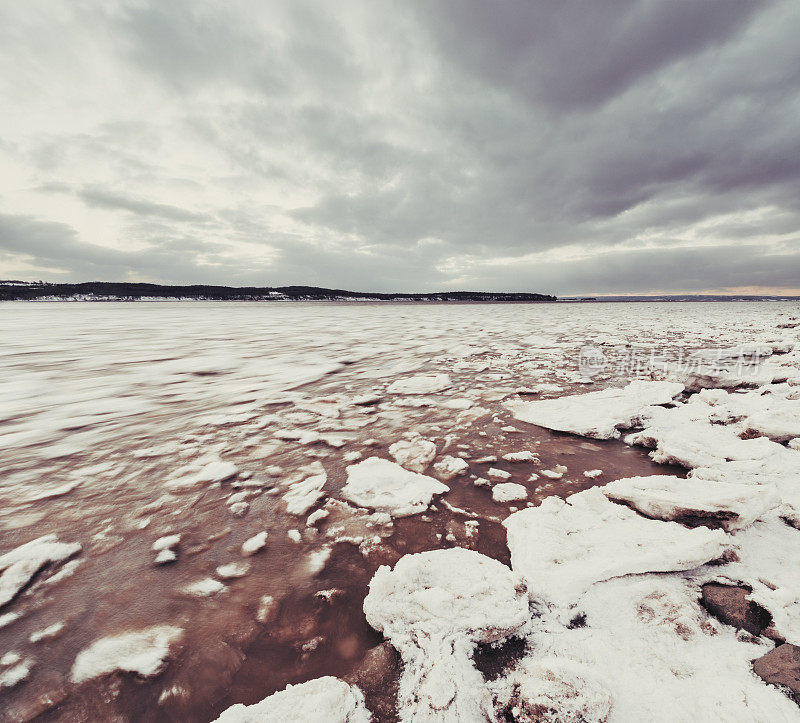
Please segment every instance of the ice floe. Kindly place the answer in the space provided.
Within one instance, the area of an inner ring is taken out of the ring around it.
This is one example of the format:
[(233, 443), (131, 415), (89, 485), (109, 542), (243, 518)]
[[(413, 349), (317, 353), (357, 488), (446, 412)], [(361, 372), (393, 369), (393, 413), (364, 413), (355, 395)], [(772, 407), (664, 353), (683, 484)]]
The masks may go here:
[(619, 576), (649, 572), (666, 572), (691, 569), (721, 557), (733, 543), (723, 531), (704, 528), (689, 529), (677, 523), (646, 519), (629, 508), (612, 502), (596, 487), (570, 496), (566, 501), (556, 497), (546, 498), (539, 507), (529, 508), (510, 515), (503, 523), (506, 528), (512, 568), (523, 576), (532, 597), (567, 603), (574, 601), (594, 583)]
[(509, 482), (496, 484), (492, 489), (492, 497), (495, 502), (502, 503), (526, 499), (528, 495), (527, 490), (523, 485)]
[(648, 517), (687, 523), (715, 523), (727, 531), (746, 528), (766, 512), (778, 506), (781, 500), (776, 488), (772, 485), (764, 485), (705, 480), (697, 478), (685, 479), (669, 475), (657, 475), (646, 477), (625, 478), (613, 481), (600, 489), (612, 501), (624, 503)]
[(216, 719), (216, 723), (285, 723), (289, 721), (302, 721), (306, 723), (370, 723), (371, 716), (364, 703), (364, 697), (359, 689), (331, 676), (327, 676), (296, 685), (289, 685), (282, 691), (276, 692), (258, 703), (248, 706), (237, 704), (227, 709)]
[(415, 437), (408, 439), (404, 439), (394, 443), (389, 448), (389, 453), (395, 460), (399, 464), (410, 471), (420, 473), (424, 472), (436, 454), (436, 446), (434, 442), (420, 437)]
[(398, 380), (394, 382), (388, 387), (387, 392), (395, 394), (430, 394), (442, 391), (449, 388), (452, 384), (450, 378), (447, 374), (435, 374), (433, 375), (417, 375)]
[(519, 632), (529, 620), (527, 596), (517, 576), (501, 563), (470, 550), (452, 548), (403, 556), (392, 569), (382, 565), (373, 577), (363, 606), (367, 621), (384, 635), (400, 652), (404, 665), (399, 687), (398, 708), (402, 720), (451, 721), (482, 721), (491, 716), (492, 700), (482, 675), (474, 666), (471, 658), (477, 643), (492, 643)]
[(51, 534), (39, 538), (18, 547), (0, 556), (0, 608), (13, 600), (41, 569), (50, 564), (60, 563), (81, 552), (82, 548), (80, 544), (59, 542), (55, 534)]
[(635, 380), (623, 388), (610, 388), (585, 394), (562, 397), (555, 399), (535, 401), (510, 401), (504, 404), (518, 420), (559, 431), (569, 432), (590, 437), (604, 439), (620, 436), (619, 429), (629, 429), (654, 405), (668, 404), (685, 389), (682, 384), (672, 382)]
[(166, 625), (157, 625), (143, 630), (128, 632), (99, 639), (78, 654), (72, 667), (70, 677), (73, 682), (77, 683), (119, 670), (138, 674), (143, 677), (151, 677), (159, 674), (164, 670), (171, 648), (183, 637), (183, 630), (178, 627)]
[(435, 495), (450, 491), (448, 486), (431, 477), (407, 470), (397, 464), (375, 456), (358, 463), (347, 467), (347, 482), (341, 491), (341, 497), (359, 506), (388, 513), (397, 517), (407, 516), (422, 512), (427, 508)]
[(323, 488), (327, 481), (327, 473), (320, 462), (316, 461), (300, 469), (302, 474), (307, 476), (299, 481), (294, 482), (289, 485), (289, 490), (283, 496), (287, 512), (294, 515), (303, 515), (324, 495)]

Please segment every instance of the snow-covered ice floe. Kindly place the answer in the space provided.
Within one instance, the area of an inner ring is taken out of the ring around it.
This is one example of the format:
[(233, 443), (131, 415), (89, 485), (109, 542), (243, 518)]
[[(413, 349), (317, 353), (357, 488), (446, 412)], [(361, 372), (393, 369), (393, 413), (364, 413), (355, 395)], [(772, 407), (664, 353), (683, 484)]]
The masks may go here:
[(73, 682), (78, 683), (119, 670), (137, 674), (143, 677), (152, 677), (164, 671), (171, 648), (183, 637), (183, 630), (177, 626), (159, 625), (144, 630), (128, 632), (99, 639), (78, 654), (72, 667), (70, 677)]
[(225, 710), (214, 723), (285, 723), (292, 721), (307, 723), (370, 723), (371, 716), (364, 703), (364, 697), (359, 689), (331, 676), (326, 676), (295, 685), (288, 685), (285, 690), (274, 693), (258, 703), (248, 706), (237, 704)]
[(716, 523), (724, 529), (729, 531), (747, 527), (764, 514), (780, 504), (780, 497), (774, 485), (766, 485), (704, 480), (700, 478), (685, 479), (670, 475), (656, 475), (647, 477), (624, 478), (612, 482), (600, 489), (610, 500), (626, 504), (646, 516), (668, 521), (676, 521), (684, 523)]
[(627, 429), (635, 425), (652, 406), (671, 403), (674, 398), (683, 392), (684, 388), (680, 383), (635, 380), (623, 388), (611, 388), (585, 394), (535, 401), (510, 401), (504, 405), (519, 420), (558, 431), (569, 432), (593, 438), (606, 439), (620, 436), (619, 429)]
[(570, 496), (566, 501), (556, 497), (546, 498), (539, 507), (529, 508), (510, 515), (503, 523), (506, 528), (512, 568), (522, 575), (532, 598), (568, 604), (576, 600), (595, 582), (637, 573), (688, 570), (721, 557), (733, 543), (723, 531), (704, 528), (689, 529), (677, 523), (647, 519), (625, 506), (613, 503), (596, 487)]
[(387, 392), (397, 394), (430, 394), (442, 391), (449, 388), (452, 384), (450, 377), (446, 374), (436, 374), (432, 375), (417, 375), (395, 381), (388, 387)]
[(431, 477), (407, 470), (397, 464), (382, 458), (372, 457), (347, 467), (347, 482), (341, 491), (341, 496), (354, 504), (381, 512), (386, 512), (396, 517), (408, 516), (422, 512), (428, 508), (434, 495), (450, 491), (448, 486)]
[(398, 649), (404, 664), (399, 686), (398, 709), (402, 721), (481, 722), (492, 716), (492, 699), (483, 677), (471, 660), (477, 643), (492, 643), (521, 632), (528, 622), (530, 617), (525, 589), (516, 575), (501, 563), (476, 552), (460, 548), (451, 548), (403, 556), (392, 569), (382, 565), (373, 577), (363, 606), (367, 621)]
[(55, 534), (50, 534), (39, 538), (18, 547), (0, 556), (0, 608), (12, 601), (42, 568), (50, 564), (58, 564), (81, 552), (82, 548), (80, 544), (59, 542)]

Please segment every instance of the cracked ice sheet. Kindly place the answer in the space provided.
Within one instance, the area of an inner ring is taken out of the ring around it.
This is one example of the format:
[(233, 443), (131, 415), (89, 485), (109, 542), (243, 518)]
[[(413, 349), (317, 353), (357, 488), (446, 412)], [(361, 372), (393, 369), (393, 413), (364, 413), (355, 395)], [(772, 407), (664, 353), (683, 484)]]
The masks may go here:
[(575, 600), (596, 582), (630, 574), (687, 570), (721, 557), (733, 542), (723, 531), (704, 528), (689, 529), (677, 523), (646, 519), (627, 507), (609, 501), (600, 488), (592, 488), (568, 497), (566, 501), (556, 497), (546, 498), (539, 507), (529, 508), (510, 515), (503, 523), (507, 530), (507, 539), (513, 570), (522, 575), (532, 598), (567, 604)]
[[(764, 639), (738, 640), (736, 630), (712, 618), (698, 605), (699, 587), (677, 576), (648, 575), (616, 579), (594, 585), (580, 600), (579, 608), (586, 616), (586, 626), (567, 628), (563, 610), (545, 610), (528, 639), (533, 655), (520, 663), (520, 668), (541, 659), (547, 664), (555, 658), (570, 667), (573, 676), (586, 678), (587, 684), (575, 686), (581, 699), (553, 697), (550, 702), (556, 715), (535, 719), (560, 723), (559, 710), (573, 710), (579, 702), (586, 711), (602, 710), (610, 698), (610, 711), (607, 718), (571, 718), (567, 720), (606, 720), (610, 723), (627, 723), (631, 721), (759, 721), (766, 723), (797, 721), (797, 706), (778, 689), (766, 685), (752, 674), (751, 660), (768, 653), (773, 643)], [(513, 691), (507, 690), (515, 680), (515, 675), (493, 685), (501, 702)]]
[(721, 527), (727, 531), (745, 528), (768, 511), (778, 506), (781, 499), (774, 485), (708, 481), (700, 478), (685, 479), (668, 475), (655, 475), (646, 477), (634, 477), (615, 480), (600, 488), (607, 498), (613, 501), (627, 504), (645, 516), (667, 521), (717, 520)]
[(398, 649), (404, 664), (398, 695), (398, 710), (402, 721), (431, 721), (459, 723), (486, 720), (491, 714), (491, 700), (482, 675), (473, 665), (472, 656), (477, 643), (498, 641), (523, 630), (529, 619), (528, 601), (518, 576), (499, 562), (473, 551), (460, 548), (450, 548), (403, 556), (392, 571), (384, 565), (373, 575), (364, 604), (366, 620)]
[(517, 419), (553, 430), (567, 432), (599, 439), (609, 439), (620, 435), (619, 429), (633, 427), (653, 406), (671, 403), (674, 397), (683, 392), (683, 385), (679, 383), (635, 380), (623, 388), (610, 388), (590, 393), (537, 401), (510, 401), (504, 405)]
[(215, 723), (285, 723), (289, 721), (302, 721), (306, 723), (370, 723), (371, 717), (364, 703), (364, 697), (359, 689), (331, 676), (326, 676), (295, 685), (288, 685), (285, 690), (274, 693), (258, 703), (248, 706), (237, 704), (225, 710)]
[(427, 509), (434, 495), (449, 492), (449, 487), (431, 477), (409, 471), (397, 464), (382, 458), (372, 457), (356, 464), (347, 467), (347, 482), (341, 491), (341, 496), (356, 505), (388, 513), (395, 517), (400, 517), (414, 515)]

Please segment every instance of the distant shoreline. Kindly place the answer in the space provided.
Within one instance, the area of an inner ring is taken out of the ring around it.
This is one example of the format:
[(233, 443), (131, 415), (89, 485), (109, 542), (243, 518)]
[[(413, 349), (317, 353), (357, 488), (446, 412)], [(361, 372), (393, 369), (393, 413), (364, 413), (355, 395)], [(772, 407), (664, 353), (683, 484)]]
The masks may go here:
[(205, 285), (189, 285), (185, 286), (119, 282), (90, 282), (70, 284), (0, 280), (0, 301), (63, 302), (177, 302), (200, 301), (273, 302), (313, 301), (361, 303), (372, 302), (415, 303), (593, 303), (628, 302), (800, 301), (799, 296), (759, 295), (721, 295), (699, 294), (604, 296), (576, 296), (558, 297), (547, 294), (520, 292), (484, 292), (462, 291), (419, 293), (393, 293), (361, 292), (305, 286), (265, 287), (236, 287)]

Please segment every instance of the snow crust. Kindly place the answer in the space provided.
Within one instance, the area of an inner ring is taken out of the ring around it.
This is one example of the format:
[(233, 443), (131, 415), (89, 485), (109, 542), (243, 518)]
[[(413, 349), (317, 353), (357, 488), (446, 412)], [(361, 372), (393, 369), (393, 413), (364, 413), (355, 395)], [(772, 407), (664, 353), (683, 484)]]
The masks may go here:
[(414, 515), (427, 509), (434, 495), (450, 491), (448, 486), (431, 477), (406, 470), (398, 464), (376, 457), (371, 457), (346, 468), (347, 482), (341, 491), (341, 496), (354, 504), (398, 517)]

